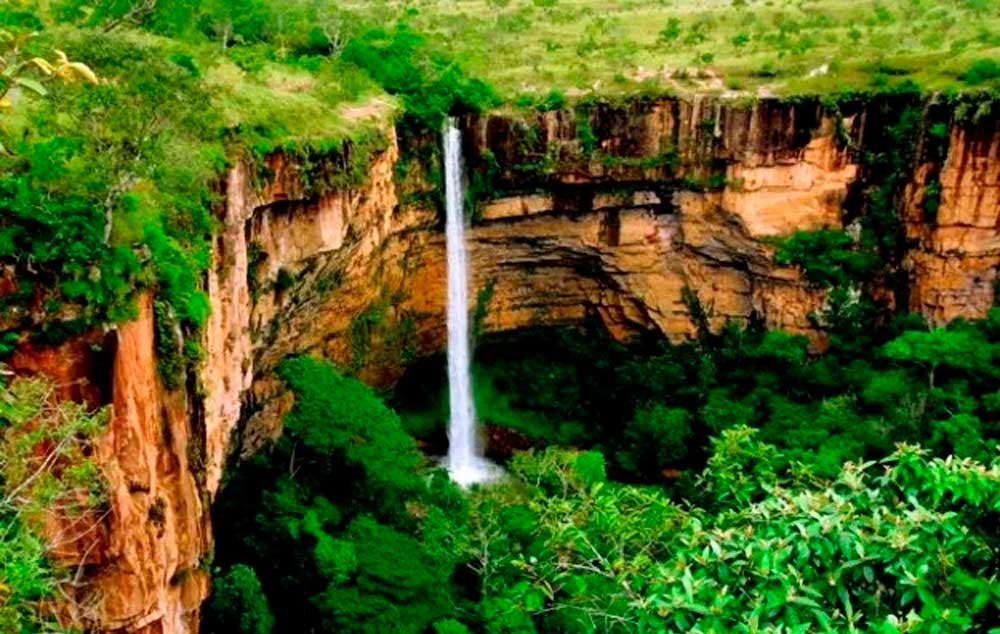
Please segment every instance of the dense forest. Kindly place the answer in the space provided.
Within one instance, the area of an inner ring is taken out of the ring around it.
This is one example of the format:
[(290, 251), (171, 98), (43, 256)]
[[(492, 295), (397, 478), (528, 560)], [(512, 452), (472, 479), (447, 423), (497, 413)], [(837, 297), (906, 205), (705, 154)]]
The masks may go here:
[[(360, 366), (290, 353), (267, 379), (291, 396), (282, 431), (248, 453), (231, 452), (219, 491), (202, 499), (210, 514), (215, 547), (198, 565), (211, 577), (211, 593), (199, 614), (205, 634), (349, 633), (472, 634), (815, 632), (998, 634), (1000, 624), (1000, 305), (947, 323), (912, 312), (905, 300), (909, 175), (918, 163), (930, 165), (921, 201), (922, 220), (935, 224), (952, 123), (976, 126), (999, 111), (1000, 9), (992, 0), (784, 1), (390, 0), (11, 0), (0, 6), (0, 633), (87, 632), (75, 591), (87, 569), (65, 565), (66, 525), (100, 527), (112, 509), (96, 442), (114, 411), (73, 402), (52, 378), (13, 371), (4, 363), (19, 350), (50, 347), (136, 319), (139, 295), (151, 296), (158, 383), (197, 399), (199, 369), (210, 362), (202, 338), (213, 305), (205, 282), (220, 229), (226, 171), (242, 161), (268, 181), (267, 156), (293, 156), (314, 199), (364, 182), (373, 156), (400, 138), (399, 189), (409, 194), (405, 162), (424, 163), (416, 204), (439, 205), (444, 195), (437, 136), (447, 116), (492, 112), (558, 113), (574, 123), (580, 153), (608, 168), (662, 169), (674, 156), (640, 162), (602, 146), (586, 116), (602, 106), (710, 91), (737, 100), (814, 100), (833, 117), (847, 103), (878, 102), (881, 147), (856, 146), (840, 126), (837, 141), (855, 156), (867, 180), (844, 227), (789, 231), (767, 239), (773, 263), (794, 270), (824, 301), (808, 318), (813, 337), (771, 328), (760, 314), (721, 324), (695, 286), (682, 291), (690, 333), (675, 337), (651, 327), (621, 337), (591, 309), (582, 321), (477, 335), (472, 385), (488, 456), (506, 470), (501, 480), (464, 489), (453, 483), (438, 457), (447, 450), (448, 399), (443, 349), (421, 356), (407, 348), (399, 381), (374, 387), (361, 381)], [(492, 154), (468, 161), (470, 198), (498, 197), (511, 187)], [(568, 159), (546, 157), (520, 171), (540, 183)], [(723, 177), (682, 180), (691, 190), (721, 190), (734, 185)], [(355, 348), (366, 346), (364, 314), (347, 329)], [(477, 329), (492, 309), (483, 291), (471, 313)], [(295, 283), (279, 274), (272, 286), (248, 293), (279, 292)], [(163, 525), (165, 509), (160, 505), (148, 520)], [(481, 212), (470, 199), (468, 214), (474, 225)]]
[(396, 398), (415, 408), (402, 421), (364, 386), (311, 359), (290, 360), (281, 371), (297, 394), (282, 440), (236, 472), (216, 511), (222, 533), (241, 536), (218, 547), (219, 561), (233, 562), (208, 610), (216, 631), (267, 632), (309, 623), (317, 631), (485, 632), (779, 631), (988, 631), (998, 623), (997, 504), (998, 376), (993, 356), (1000, 338), (996, 309), (988, 320), (929, 331), (913, 320), (879, 347), (808, 356), (804, 338), (734, 327), (692, 343), (641, 350), (574, 331), (528, 333), (480, 355), (490, 374), (477, 384), (482, 419), (518, 432), (535, 449), (516, 453), (509, 463), (509, 481), (461, 495), (440, 471), (429, 470), (405, 429), (433, 437), (425, 421), (445, 419), (425, 411), (438, 374), (425, 369)]

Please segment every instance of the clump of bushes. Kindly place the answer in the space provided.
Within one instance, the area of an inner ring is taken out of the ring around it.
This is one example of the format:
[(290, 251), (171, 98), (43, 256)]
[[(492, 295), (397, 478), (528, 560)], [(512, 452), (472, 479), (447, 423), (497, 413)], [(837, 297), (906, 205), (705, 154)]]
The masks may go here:
[(844, 230), (823, 229), (814, 231), (799, 231), (783, 241), (776, 252), (775, 261), (783, 265), (794, 265), (800, 267), (809, 281), (824, 286), (846, 285), (852, 281), (865, 279), (883, 263), (874, 253), (859, 249), (856, 241)]
[(370, 29), (348, 43), (343, 52), (343, 59), (364, 69), (388, 92), (402, 97), (407, 116), (419, 129), (438, 130), (447, 114), (463, 111), (477, 111), (498, 103), (498, 98), (490, 87), (480, 80), (467, 76), (455, 60), (446, 57), (435, 50), (425, 37), (402, 21), (390, 29), (380, 28)]
[(454, 616), (457, 597), (452, 593), (450, 579), (461, 556), (465, 511), (463, 499), (444, 474), (423, 467), (423, 458), (395, 415), (361, 382), (340, 375), (330, 364), (305, 357), (285, 361), (279, 374), (295, 394), (295, 405), (286, 418), (283, 436), (229, 476), (213, 510), (218, 533), (234, 537), (217, 543), (216, 560), (221, 581), (206, 613), (207, 632), (267, 634), (271, 613), (276, 631), (316, 630), (371, 634), (389, 632), (420, 634)]
[[(105, 480), (91, 457), (91, 441), (102, 432), (107, 421), (108, 410), (92, 412), (73, 402), (59, 402), (53, 385), (43, 379), (16, 378), (0, 386), (0, 631), (27, 634), (56, 631), (57, 626), (45, 605), (57, 597), (74, 572), (54, 566), (47, 556), (49, 549), (67, 548), (77, 534), (44, 534), (44, 522), (74, 521), (80, 529), (94, 529), (103, 521), (101, 512), (106, 500)], [(0, 365), (0, 376), (7, 374), (5, 366)], [(62, 624), (75, 627), (83, 623)]]
[(1000, 463), (931, 459), (919, 449), (905, 445), (880, 462), (852, 462), (839, 467), (829, 480), (816, 480), (805, 473), (784, 477), (770, 467), (782, 457), (776, 448), (762, 442), (751, 429), (737, 426), (712, 441), (712, 454), (692, 504), (673, 504), (654, 488), (625, 486), (604, 480), (597, 470), (580, 468), (586, 454), (556, 449), (521, 455), (511, 465), (513, 482), (474, 495), (471, 552), (484, 584), (477, 619), (488, 632), (535, 632), (539, 634), (643, 631), (649, 627), (676, 631), (737, 631), (752, 627), (824, 631), (920, 632), (942, 627), (958, 632), (986, 632), (1000, 615), (1000, 604), (994, 556), (998, 540), (992, 528), (1000, 498)]
[(964, 72), (959, 75), (959, 79), (967, 84), (977, 86), (1000, 79), (1000, 62), (994, 59), (981, 59), (972, 63)]

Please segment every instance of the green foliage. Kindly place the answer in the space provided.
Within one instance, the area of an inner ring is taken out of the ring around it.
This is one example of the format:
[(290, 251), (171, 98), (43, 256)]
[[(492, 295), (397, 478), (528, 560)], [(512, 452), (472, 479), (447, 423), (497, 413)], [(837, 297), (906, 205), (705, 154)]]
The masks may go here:
[(685, 409), (671, 408), (658, 404), (638, 410), (624, 431), (623, 448), (619, 454), (619, 461), (625, 470), (637, 476), (658, 473), (669, 467), (676, 467), (688, 456), (690, 443), (693, 435), (688, 413)]
[(58, 12), (62, 20), (108, 31), (133, 27), (187, 41), (210, 41), (223, 50), (230, 48), (264, 44), (281, 49), (292, 55), (323, 54), (334, 52), (349, 33), (350, 21), (342, 9), (314, 2), (293, 0), (279, 4), (268, 0), (245, 0), (235, 3), (212, 0), (197, 3), (190, 0), (162, 0), (152, 3), (142, 0), (113, 0), (96, 4), (81, 0), (63, 0), (58, 3)]
[[(939, 169), (946, 153), (948, 128), (944, 123), (926, 118), (917, 103), (916, 86), (902, 84), (887, 90), (893, 99), (880, 107), (888, 123), (882, 131), (883, 137), (867, 144), (872, 148), (861, 156), (868, 173), (868, 183), (860, 210), (860, 217), (847, 229), (798, 232), (780, 242), (775, 258), (778, 263), (800, 266), (808, 281), (828, 289), (825, 306), (812, 318), (829, 334), (834, 347), (862, 355), (875, 343), (873, 336), (889, 318), (891, 308), (885, 297), (875, 298), (875, 288), (889, 289), (897, 306), (906, 306), (910, 283), (904, 262), (907, 251), (907, 239), (901, 218), (905, 189), (916, 159), (920, 137), (926, 138), (926, 156)], [(926, 217), (935, 221), (940, 195), (938, 173), (932, 170), (929, 174), (924, 204)]]
[(276, 292), (281, 293), (289, 290), (294, 287), (296, 280), (292, 273), (283, 267), (278, 272), (274, 282), (274, 288)]
[[(279, 373), (295, 394), (295, 405), (286, 418), (283, 436), (229, 478), (214, 510), (219, 533), (240, 537), (218, 543), (217, 560), (224, 566), (243, 564), (253, 568), (275, 617), (276, 631), (299, 631), (312, 628), (339, 632), (378, 633), (388, 631), (419, 634), (455, 612), (449, 583), (463, 539), (464, 502), (442, 473), (425, 473), (421, 468), (422, 459), (411, 438), (403, 432), (398, 418), (361, 382), (341, 376), (327, 363), (303, 357), (284, 362)], [(217, 633), (237, 631), (239, 612), (216, 611), (212, 602), (208, 618)]]
[(126, 80), (81, 87), (61, 86), (48, 101), (32, 104), (10, 144), (11, 152), (0, 157), (0, 234), (18, 250), (0, 250), (0, 258), (14, 265), (26, 293), (37, 292), (49, 308), (49, 322), (19, 325), (53, 331), (72, 323), (75, 331), (108, 321), (117, 321), (134, 315), (132, 299), (137, 289), (154, 286), (161, 304), (169, 307), (178, 327), (187, 333), (197, 331), (208, 315), (207, 299), (199, 289), (201, 273), (208, 261), (207, 238), (211, 230), (209, 182), (216, 174), (218, 147), (203, 143), (214, 120), (206, 93), (200, 92), (188, 72), (138, 44), (75, 33), (61, 43), (75, 55), (86, 57), (104, 78)]
[(374, 27), (347, 44), (342, 58), (366, 70), (388, 93), (401, 96), (406, 114), (418, 129), (438, 130), (446, 116), (457, 112), (476, 111), (497, 104), (497, 99), (490, 87), (480, 80), (469, 78), (453, 59), (449, 59), (433, 48), (426, 38), (403, 21), (389, 30)]
[(668, 20), (664, 28), (659, 32), (659, 40), (663, 42), (672, 42), (677, 39), (678, 39), (681, 33), (680, 23), (679, 19), (675, 17), (668, 18)]
[(901, 198), (915, 160), (918, 142), (925, 132), (922, 128), (924, 121), (923, 112), (920, 106), (913, 103), (917, 100), (916, 86), (901, 86), (894, 91), (904, 105), (895, 107), (888, 113), (890, 125), (886, 127), (885, 136), (877, 146), (878, 150), (868, 153), (863, 160), (871, 174), (862, 217), (860, 241), (862, 247), (876, 252), (883, 260), (886, 274), (890, 276), (898, 274), (905, 247), (905, 237), (900, 218)]
[[(323, 467), (332, 470), (338, 469), (340, 461), (363, 468), (368, 481), (364, 494), (378, 500), (385, 511), (402, 512), (402, 498), (422, 488), (414, 474), (419, 458), (412, 441), (399, 427), (398, 418), (379, 401), (365, 385), (354, 379), (342, 377), (328, 364), (304, 356), (284, 362), (279, 374), (297, 396), (296, 405), (285, 419), (286, 443), (299, 442), (305, 450), (324, 457)], [(315, 424), (324, 419), (330, 420), (325, 424)]]
[[(58, 631), (43, 606), (69, 578), (70, 572), (53, 566), (47, 559), (48, 550), (71, 546), (72, 537), (43, 533), (45, 522), (73, 520), (82, 529), (91, 530), (102, 522), (101, 510), (106, 492), (103, 478), (90, 456), (90, 441), (103, 430), (108, 414), (107, 410), (91, 413), (73, 402), (57, 402), (53, 386), (44, 380), (18, 378), (0, 388), (0, 631), (16, 634), (30, 634)], [(46, 544), (43, 534), (51, 540)]]
[(582, 152), (588, 156), (592, 156), (597, 150), (599, 146), (599, 140), (595, 134), (589, 120), (588, 114), (585, 112), (578, 111), (576, 117), (576, 134), (579, 141)]
[(16, 513), (5, 508), (0, 511), (0, 524), (4, 537), (0, 541), (0, 627), (3, 631), (19, 634), (30, 634), (43, 631), (50, 625), (41, 613), (40, 604), (44, 599), (52, 595), (55, 589), (54, 574), (45, 557), (45, 545), (42, 539), (32, 531)]
[(977, 86), (1000, 79), (1000, 62), (994, 59), (987, 58), (976, 60), (958, 77), (964, 82), (968, 84)]
[(540, 101), (536, 104), (536, 108), (542, 112), (562, 110), (566, 105), (566, 98), (560, 91), (552, 90)]
[[(266, 491), (240, 504), (260, 527), (226, 526), (227, 534), (250, 535), (242, 549), (255, 569), (283, 561), (273, 578), (292, 579), (312, 600), (294, 612), (333, 631), (463, 631), (547, 633), (640, 632), (663, 626), (688, 631), (736, 631), (752, 622), (765, 631), (937, 631), (929, 624), (944, 623), (950, 631), (985, 632), (1000, 612), (995, 559), (1000, 464), (976, 464), (958, 455), (990, 461), (1000, 435), (995, 348), (1000, 341), (1000, 319), (991, 318), (927, 332), (919, 319), (900, 319), (879, 336), (889, 341), (861, 356), (839, 352), (811, 357), (805, 337), (731, 325), (687, 344), (620, 346), (591, 333), (536, 334), (479, 350), (506, 400), (504, 416), (534, 410), (536, 415), (524, 429), (544, 442), (569, 442), (597, 449), (583, 452), (554, 447), (515, 455), (507, 465), (513, 481), (473, 492), (467, 532), (453, 523), (454, 492), (439, 498), (440, 510), (405, 500), (422, 497), (426, 482), (408, 490), (406, 472), (390, 477), (388, 487), (371, 473), (398, 468), (400, 450), (377, 446), (385, 439), (411, 445), (385, 411), (361, 385), (322, 371), (323, 363), (302, 358), (281, 369), (298, 395), (280, 444), (294, 438), (294, 448), (268, 454), (270, 480), (241, 480), (240, 492)], [(339, 484), (320, 499), (308, 473), (317, 463), (355, 465), (349, 476), (326, 470), (315, 482)], [(902, 445), (890, 459), (873, 462), (902, 440), (920, 440), (943, 460)], [(664, 484), (674, 470), (683, 472), (669, 488), (624, 485), (608, 477)], [(265, 574), (261, 580), (273, 606), (289, 600), (272, 594)], [(484, 421), (496, 420), (497, 409), (479, 408)], [(221, 517), (240, 516), (229, 506), (219, 510)], [(937, 367), (935, 381), (925, 379), (931, 365)], [(392, 501), (396, 487), (410, 492)]]
[(368, 361), (374, 337), (386, 318), (386, 312), (388, 305), (383, 296), (374, 301), (364, 310), (353, 318), (349, 324), (347, 333), (352, 355), (351, 369), (358, 370)]
[[(928, 331), (920, 319), (902, 318), (884, 327), (871, 329), (854, 337), (865, 345), (839, 345), (822, 355), (811, 355), (806, 337), (730, 324), (717, 333), (705, 328), (698, 340), (674, 345), (650, 339), (623, 345), (611, 341), (600, 325), (584, 330), (536, 331), (479, 343), (473, 379), (479, 416), (484, 424), (514, 430), (537, 445), (560, 444), (600, 450), (607, 458), (609, 475), (616, 479), (668, 485), (675, 496), (690, 495), (691, 477), (706, 464), (710, 436), (740, 424), (759, 428), (761, 439), (782, 449), (772, 468), (785, 473), (799, 462), (823, 477), (834, 477), (845, 460), (874, 459), (886, 455), (897, 441), (920, 443), (938, 455), (980, 456), (1000, 440), (996, 386), (1000, 380), (996, 360), (1000, 331), (993, 320), (955, 323), (951, 328)], [(423, 363), (402, 379), (394, 399), (411, 431), (434, 445), (442, 438), (448, 409), (443, 370)], [(843, 317), (845, 321), (870, 323), (869, 319)], [(974, 417), (951, 420), (957, 413)]]
[(521, 457), (510, 465), (516, 483), (478, 492), (473, 501), (471, 553), (484, 581), (480, 615), (485, 632), (555, 633), (672, 631), (715, 632), (767, 631), (866, 632), (987, 632), (1000, 612), (1000, 593), (992, 549), (997, 541), (992, 529), (1000, 502), (1000, 465), (928, 458), (911, 446), (878, 463), (846, 464), (833, 481), (791, 480), (778, 477), (766, 467), (776, 456), (774, 448), (760, 444), (746, 428), (723, 433), (705, 476), (705, 486), (725, 504), (721, 511), (672, 505), (657, 491), (613, 484), (585, 485), (574, 476), (572, 452), (553, 451)]
[(776, 262), (783, 265), (793, 265), (801, 267), (807, 279), (816, 284), (827, 286), (845, 285), (855, 280), (864, 279), (882, 264), (875, 254), (857, 250), (857, 244), (846, 231), (824, 229), (815, 231), (798, 231), (781, 243), (775, 257)]
[(928, 222), (933, 223), (937, 221), (937, 215), (941, 201), (942, 185), (939, 179), (935, 178), (930, 178), (926, 183), (924, 189), (923, 207), (926, 218)]
[(906, 332), (886, 345), (883, 350), (885, 355), (896, 360), (918, 364), (928, 369), (929, 376), (928, 380), (930, 389), (935, 388), (935, 371), (940, 365), (970, 372), (989, 372), (995, 354), (993, 348), (981, 333), (971, 328), (958, 327), (950, 329), (936, 328), (927, 332), (913, 331)]
[[(26, 331), (47, 342), (133, 316), (136, 293), (148, 289), (156, 295), (158, 366), (169, 388), (182, 383), (186, 366), (200, 359), (199, 332), (210, 310), (202, 286), (209, 257), (218, 187), (230, 160), (258, 160), (279, 148), (299, 170), (305, 187), (314, 193), (354, 185), (366, 176), (372, 153), (385, 148), (386, 134), (371, 131), (383, 127), (393, 106), (388, 99), (365, 107), (372, 115), (347, 123), (338, 106), (371, 94), (376, 88), (363, 71), (329, 55), (338, 50), (350, 32), (341, 12), (304, 1), (278, 6), (264, 1), (241, 4), (168, 0), (153, 3), (124, 0), (98, 4), (64, 0), (38, 9), (40, 35), (26, 42), (17, 34), (18, 56), (49, 55), (52, 48), (66, 49), (70, 60), (85, 60), (101, 79), (99, 85), (50, 83), (45, 97), (22, 95), (15, 117), (4, 116), (0, 142), (0, 263), (13, 267), (18, 288), (0, 300), (4, 309), (37, 306), (41, 309), (23, 310), (4, 341)], [(63, 66), (47, 63), (53, 73), (70, 77), (90, 69), (68, 60)], [(155, 37), (136, 28), (175, 38)]]
[(222, 627), (232, 628), (225, 631), (235, 634), (271, 634), (274, 627), (274, 619), (258, 578), (253, 569), (245, 565), (237, 564), (213, 580), (213, 592), (207, 612), (212, 619), (202, 625), (210, 632)]
[(469, 629), (459, 621), (452, 619), (446, 619), (435, 624), (434, 629), (434, 634), (469, 634)]
[(475, 304), (471, 315), (472, 329), (472, 335), (474, 339), (478, 337), (482, 329), (483, 323), (487, 315), (490, 303), (494, 295), (497, 279), (494, 277), (487, 279), (484, 285), (477, 291)]
[(3, 389), (0, 401), (0, 476), (7, 491), (6, 503), (14, 503), (16, 497), (23, 496), (17, 503), (21, 509), (35, 512), (83, 514), (101, 506), (105, 495), (103, 480), (90, 456), (90, 441), (103, 430), (110, 413), (107, 409), (91, 414), (81, 405), (68, 401), (57, 401), (54, 386), (41, 379), (16, 379)]
[(776, 447), (759, 441), (755, 430), (748, 427), (734, 427), (712, 441), (712, 452), (707, 464), (705, 483), (705, 491), (711, 494), (711, 504), (726, 508), (736, 508), (760, 501), (767, 495), (767, 485), (775, 480), (778, 454)]

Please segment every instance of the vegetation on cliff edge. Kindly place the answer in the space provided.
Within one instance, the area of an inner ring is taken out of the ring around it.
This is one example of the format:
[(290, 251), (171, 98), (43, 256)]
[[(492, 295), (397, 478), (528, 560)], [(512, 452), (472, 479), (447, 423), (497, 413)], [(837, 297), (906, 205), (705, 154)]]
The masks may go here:
[(929, 91), (996, 89), (1000, 71), (1000, 5), (990, 0), (758, 0), (663, 0), (644, 2), (617, 0), (421, 0), (399, 3), (388, 0), (345, 0), (342, 5), (389, 23), (404, 14), (415, 27), (442, 44), (451, 56), (461, 60), (473, 75), (491, 83), (506, 100), (542, 103), (555, 107), (568, 98), (642, 93), (686, 92), (740, 95), (790, 95), (880, 89), (911, 80)]
[[(58, 399), (53, 385), (44, 379), (5, 379), (0, 389), (0, 631), (12, 634), (32, 634), (46, 632), (68, 632), (77, 627), (83, 627), (93, 603), (75, 575), (76, 571), (51, 563), (46, 555), (51, 552), (78, 553), (86, 559), (87, 546), (95, 537), (95, 528), (101, 523), (106, 494), (104, 480), (91, 456), (90, 442), (103, 428), (107, 420), (108, 410), (89, 412), (82, 406)], [(51, 603), (58, 595), (63, 604), (53, 611)], [(0, 365), (0, 376), (7, 373)]]

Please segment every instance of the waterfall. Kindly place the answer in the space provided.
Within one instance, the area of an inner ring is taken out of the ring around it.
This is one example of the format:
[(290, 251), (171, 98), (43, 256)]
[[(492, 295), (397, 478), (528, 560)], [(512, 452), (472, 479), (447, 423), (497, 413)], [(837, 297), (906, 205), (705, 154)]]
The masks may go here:
[(446, 464), (453, 480), (460, 485), (465, 486), (490, 480), (497, 476), (497, 467), (482, 457), (476, 433), (476, 415), (472, 388), (469, 319), (469, 271), (465, 237), (464, 196), (462, 178), (461, 134), (453, 118), (445, 123), (444, 136), (446, 210), (448, 370), (450, 416), (448, 433), (449, 449)]

